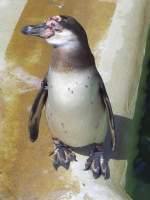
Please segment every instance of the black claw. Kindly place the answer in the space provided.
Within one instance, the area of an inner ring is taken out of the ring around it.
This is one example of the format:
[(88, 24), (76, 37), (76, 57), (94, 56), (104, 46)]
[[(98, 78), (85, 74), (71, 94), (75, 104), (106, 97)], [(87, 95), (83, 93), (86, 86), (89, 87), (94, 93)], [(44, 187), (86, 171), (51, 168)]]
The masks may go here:
[(91, 166), (93, 160), (90, 156), (86, 161), (84, 170), (89, 170)]
[(110, 175), (109, 170), (108, 164), (104, 159), (102, 162), (101, 160), (101, 166), (102, 174), (106, 180), (107, 179), (108, 179)]
[(98, 172), (93, 172), (93, 176), (95, 179), (99, 178), (101, 174), (100, 171), (96, 171)]
[(70, 161), (66, 162), (64, 162), (61, 164), (64, 168), (68, 170), (70, 166)]
[(92, 165), (91, 164), (91, 169), (93, 173), (94, 178), (98, 178), (101, 174), (100, 163), (98, 159), (94, 159)]
[(76, 156), (76, 155), (71, 153), (70, 156), (70, 161), (77, 161)]
[(53, 165), (56, 170), (57, 170), (60, 165), (60, 160), (59, 162), (58, 155), (56, 154), (54, 154), (54, 160)]

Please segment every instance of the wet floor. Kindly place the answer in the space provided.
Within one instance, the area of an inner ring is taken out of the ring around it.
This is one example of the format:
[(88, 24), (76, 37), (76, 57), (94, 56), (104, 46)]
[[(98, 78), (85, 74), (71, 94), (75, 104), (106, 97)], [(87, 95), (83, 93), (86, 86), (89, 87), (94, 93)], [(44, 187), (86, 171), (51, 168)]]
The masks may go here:
[[(83, 25), (86, 28), (89, 38), (90, 45), (94, 48), (95, 42), (101, 40), (105, 37), (106, 31), (111, 21), (115, 7), (115, 1), (111, 0), (102, 1), (94, 0), (89, 0), (87, 4), (86, 0), (73, 2), (73, 0), (59, 1), (49, 1), (45, 0), (37, 2), (36, 0), (28, 0), (28, 1), (18, 22), (8, 46), (5, 57), (7, 62), (7, 69), (1, 73), (0, 78), (2, 83), (0, 89), (0, 97), (1, 103), (0, 108), (1, 112), (0, 117), (1, 121), (0, 148), (0, 200), (44, 200), (51, 200), (59, 198), (59, 196), (70, 189), (75, 192), (79, 193), (79, 186), (75, 181), (70, 183), (69, 176), (65, 170), (61, 169), (57, 173), (53, 168), (51, 160), (48, 155), (52, 151), (52, 147), (50, 133), (48, 129), (44, 114), (42, 117), (40, 129), (40, 134), (38, 140), (34, 143), (29, 142), (27, 126), (29, 111), (41, 78), (47, 70), (51, 52), (51, 48), (42, 40), (38, 38), (30, 38), (23, 35), (20, 32), (21, 27), (27, 24), (32, 24), (43, 21), (49, 16), (61, 14), (72, 15), (76, 17)], [(68, 179), (64, 179), (60, 174), (65, 174)]]

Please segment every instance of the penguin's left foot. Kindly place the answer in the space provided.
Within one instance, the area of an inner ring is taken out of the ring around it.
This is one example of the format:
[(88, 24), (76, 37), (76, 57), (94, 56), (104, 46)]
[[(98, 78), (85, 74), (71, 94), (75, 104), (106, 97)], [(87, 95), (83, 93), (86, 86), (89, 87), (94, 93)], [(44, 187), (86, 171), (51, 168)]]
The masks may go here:
[(66, 169), (69, 169), (70, 163), (72, 161), (77, 161), (76, 158), (76, 156), (69, 147), (58, 140), (56, 139), (53, 140), (54, 142), (55, 147), (54, 152), (54, 159), (53, 164), (55, 169), (56, 169), (57, 171), (58, 167), (62, 166)]
[(95, 179), (96, 179), (102, 175), (103, 177), (104, 175), (104, 179), (108, 179), (110, 177), (109, 170), (108, 162), (107, 161), (105, 157), (104, 159), (104, 156), (103, 147), (99, 145), (96, 145), (94, 150), (91, 151), (89, 157), (86, 161), (85, 166), (85, 170), (91, 170)]

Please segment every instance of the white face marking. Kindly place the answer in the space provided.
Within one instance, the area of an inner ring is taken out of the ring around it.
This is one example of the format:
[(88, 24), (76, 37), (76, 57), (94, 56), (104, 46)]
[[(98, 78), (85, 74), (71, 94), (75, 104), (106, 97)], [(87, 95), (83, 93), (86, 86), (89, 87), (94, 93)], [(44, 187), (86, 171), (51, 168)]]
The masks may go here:
[(77, 37), (74, 33), (69, 30), (65, 29), (64, 28), (61, 32), (57, 31), (54, 32), (56, 33), (52, 36), (46, 39), (46, 40), (49, 44), (58, 46), (61, 45), (59, 46), (63, 45), (69, 48), (73, 46), (73, 47), (77, 45), (78, 41)]

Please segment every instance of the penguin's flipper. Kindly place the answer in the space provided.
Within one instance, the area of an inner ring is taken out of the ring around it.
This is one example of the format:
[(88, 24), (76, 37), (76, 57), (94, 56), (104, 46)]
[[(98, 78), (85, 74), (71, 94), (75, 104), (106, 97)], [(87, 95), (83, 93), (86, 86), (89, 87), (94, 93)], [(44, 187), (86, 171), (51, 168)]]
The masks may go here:
[(100, 78), (100, 95), (105, 106), (108, 114), (109, 120), (109, 125), (111, 134), (112, 142), (112, 149), (114, 152), (115, 148), (116, 138), (115, 134), (116, 136), (115, 131), (115, 126), (114, 117), (110, 101), (107, 93), (106, 90), (104, 83), (101, 77)]
[(47, 87), (47, 83), (46, 78), (42, 81), (41, 87), (37, 94), (37, 96), (36, 96), (31, 109), (29, 119), (28, 126), (30, 138), (31, 141), (33, 142), (37, 139), (39, 130), (39, 122), (41, 117), (42, 111), (43, 108), (46, 102), (48, 94), (48, 91), (46, 87)]

